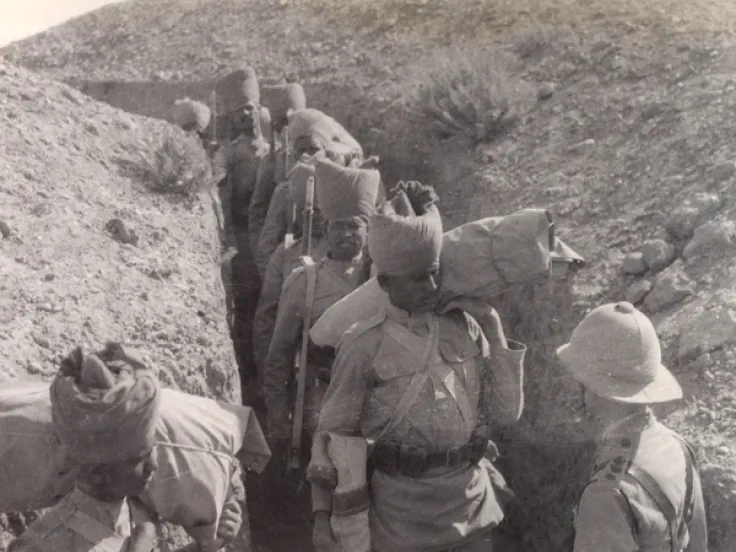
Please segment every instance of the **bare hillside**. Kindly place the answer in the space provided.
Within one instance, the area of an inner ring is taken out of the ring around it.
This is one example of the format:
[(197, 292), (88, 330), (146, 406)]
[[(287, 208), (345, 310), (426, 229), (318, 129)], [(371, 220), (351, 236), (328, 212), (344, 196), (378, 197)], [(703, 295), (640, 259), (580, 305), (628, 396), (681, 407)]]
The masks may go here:
[[(730, 34), (736, 18), (736, 5), (730, 2), (606, 2), (577, 0), (568, 2), (496, 1), (337, 2), (215, 0), (198, 2), (148, 0), (110, 7), (4, 49), (6, 57), (55, 78), (71, 81), (91, 95), (134, 112), (166, 118), (172, 99), (189, 93), (205, 97), (210, 81), (236, 65), (250, 62), (267, 81), (295, 73), (304, 81), (311, 102), (330, 111), (381, 157), (387, 181), (418, 177), (439, 187), (448, 225), (530, 206), (550, 208), (561, 236), (590, 262), (570, 285), (524, 287), (498, 300), (510, 333), (530, 346), (527, 367), (527, 409), (521, 424), (499, 435), (504, 469), (520, 497), (510, 528), (525, 537), (525, 550), (562, 552), (571, 527), (570, 509), (588, 468), (589, 442), (573, 411), (577, 395), (552, 355), (587, 309), (606, 301), (629, 299), (653, 317), (665, 347), (665, 360), (686, 388), (686, 399), (661, 414), (697, 446), (704, 471), (713, 551), (726, 552), (736, 547), (736, 371), (736, 160), (732, 145), (736, 124), (730, 116), (736, 108), (736, 56)], [(435, 95), (416, 93), (419, 83)]]

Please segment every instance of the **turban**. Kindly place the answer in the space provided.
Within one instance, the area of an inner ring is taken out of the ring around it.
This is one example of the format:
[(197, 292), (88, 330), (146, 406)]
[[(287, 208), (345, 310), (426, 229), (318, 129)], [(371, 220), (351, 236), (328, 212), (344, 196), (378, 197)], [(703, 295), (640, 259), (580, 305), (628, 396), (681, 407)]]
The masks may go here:
[(298, 83), (290, 83), (288, 84), (275, 85), (265, 88), (266, 93), (264, 101), (270, 108), (273, 115), (274, 124), (280, 127), (288, 122), (288, 114), (292, 111), (302, 110), (306, 108), (306, 96), (303, 87)]
[(374, 169), (363, 169), (343, 167), (324, 157), (316, 161), (316, 189), (321, 212), (326, 220), (334, 221), (363, 216), (370, 217), (375, 211), (375, 207), (381, 181), (380, 172)]
[[(306, 201), (307, 182), (310, 177), (315, 177), (315, 170), (314, 166), (303, 162), (298, 162), (291, 170), (287, 176), (289, 184), (289, 193), (292, 200), (297, 209), (304, 209)], [(316, 189), (315, 190), (313, 201), (315, 207), (319, 205)]]
[(174, 119), (176, 124), (186, 130), (194, 129), (200, 132), (206, 130), (210, 123), (211, 113), (209, 107), (202, 103), (186, 98), (183, 99), (177, 99), (174, 103)]
[(297, 139), (306, 137), (312, 139), (321, 149), (328, 150), (339, 149), (341, 153), (356, 153), (362, 156), (363, 152), (362, 147), (347, 131), (344, 127), (333, 118), (314, 108), (307, 108), (292, 112), (289, 116), (288, 128), (290, 149), (293, 149)]
[(53, 420), (58, 432), (59, 438), (73, 460), (83, 464), (113, 464), (128, 459), (136, 458), (153, 448), (155, 444), (155, 428), (158, 421), (160, 401), (160, 385), (154, 372), (133, 356), (126, 353), (118, 344), (109, 344), (105, 350), (97, 354), (86, 354), (78, 347), (63, 361), (61, 371), (53, 381), (50, 389)]
[(415, 215), (410, 202), (403, 191), (399, 191), (392, 201), (383, 204), (380, 211), (371, 217), (369, 225), (368, 238), (369, 253), (377, 269), (377, 273), (392, 276), (407, 276), (438, 269), (443, 238), (443, 227), (439, 211), (435, 205), (429, 205), (421, 216)]
[(219, 113), (228, 113), (246, 106), (247, 105), (257, 106), (260, 102), (260, 93), (259, 86), (255, 71), (252, 67), (247, 67), (233, 72), (225, 76), (217, 83), (216, 90), (216, 95)]

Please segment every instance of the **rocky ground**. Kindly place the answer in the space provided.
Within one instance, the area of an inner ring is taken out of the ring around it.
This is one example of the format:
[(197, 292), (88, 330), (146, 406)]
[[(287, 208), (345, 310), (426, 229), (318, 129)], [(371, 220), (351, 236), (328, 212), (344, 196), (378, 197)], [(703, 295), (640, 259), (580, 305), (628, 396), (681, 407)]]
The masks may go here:
[[(0, 119), (5, 129), (0, 138), (0, 345), (3, 355), (0, 377), (4, 382), (31, 379), (47, 379), (57, 371), (60, 359), (81, 344), (96, 350), (112, 339), (138, 350), (145, 359), (154, 364), (164, 385), (197, 394), (239, 402), (240, 385), (226, 322), (224, 298), (219, 266), (219, 235), (208, 194), (187, 199), (151, 191), (142, 180), (125, 176), (151, 156), (166, 123), (130, 115), (95, 101), (73, 89), (1, 61), (0, 66)], [(172, 136), (185, 141), (184, 134), (173, 131)]]
[[(506, 470), (521, 499), (509, 530), (526, 535), (524, 550), (565, 550), (576, 486), (586, 470), (585, 430), (575, 422), (575, 396), (552, 355), (587, 309), (605, 301), (629, 299), (653, 317), (664, 344), (665, 360), (684, 385), (686, 400), (660, 413), (696, 445), (704, 473), (713, 550), (726, 552), (736, 546), (736, 446), (736, 389), (733, 369), (736, 352), (736, 162), (731, 148), (736, 123), (729, 117), (736, 105), (736, 57), (730, 33), (736, 20), (733, 3), (654, 1), (650, 3), (575, 1), (545, 5), (529, 1), (388, 2), (214, 1), (206, 3), (148, 0), (110, 7), (5, 49), (6, 58), (54, 78), (95, 84), (95, 96), (115, 103), (132, 80), (141, 89), (186, 87), (215, 77), (242, 62), (253, 63), (262, 77), (273, 80), (295, 73), (307, 84), (313, 103), (329, 109), (383, 159), (386, 181), (419, 177), (440, 187), (448, 226), (529, 206), (550, 208), (561, 236), (590, 262), (570, 285), (528, 286), (498, 300), (511, 334), (528, 343), (527, 411), (520, 426), (499, 435)], [(499, 75), (515, 108), (515, 126), (494, 141), (482, 143), (464, 136), (438, 141), (427, 126), (406, 116), (416, 87), (457, 45), (477, 54), (476, 59), (499, 59), (505, 68)], [(129, 110), (166, 117), (165, 105), (142, 105), (156, 94), (141, 95), (140, 105), (125, 105)], [(34, 276), (40, 280), (59, 269), (53, 265)], [(36, 220), (17, 216), (10, 228)], [(106, 241), (98, 243), (105, 255), (113, 248)], [(9, 257), (36, 251), (27, 246)], [(37, 195), (38, 185), (25, 184)], [(59, 301), (42, 299), (53, 308)]]

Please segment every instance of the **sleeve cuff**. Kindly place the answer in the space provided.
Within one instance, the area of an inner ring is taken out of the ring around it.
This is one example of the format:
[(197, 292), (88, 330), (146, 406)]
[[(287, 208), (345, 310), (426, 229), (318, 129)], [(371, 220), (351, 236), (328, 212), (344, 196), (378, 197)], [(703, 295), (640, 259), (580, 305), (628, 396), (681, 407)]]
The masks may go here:
[(316, 484), (312, 484), (312, 513), (322, 511), (331, 512), (332, 500), (331, 493), (327, 490)]

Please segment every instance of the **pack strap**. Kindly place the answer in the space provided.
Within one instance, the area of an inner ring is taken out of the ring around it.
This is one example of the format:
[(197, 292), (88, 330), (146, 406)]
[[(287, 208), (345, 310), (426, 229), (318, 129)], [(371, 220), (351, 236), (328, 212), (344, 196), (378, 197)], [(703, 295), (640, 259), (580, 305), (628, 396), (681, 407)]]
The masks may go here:
[(385, 435), (394, 430), (405, 417), (418, 398), (425, 383), (430, 376), (429, 364), (433, 352), (438, 342), (439, 326), (437, 320), (433, 318), (429, 336), (425, 350), (423, 352), (421, 360), (421, 369), (415, 373), (406, 390), (399, 401), (390, 419), (375, 438), (375, 442), (380, 441)]
[(687, 444), (676, 434), (675, 437), (682, 448), (686, 466), (686, 484), (683, 511), (678, 515), (676, 507), (665, 494), (658, 483), (646, 470), (635, 464), (629, 467), (628, 471), (653, 499), (668, 522), (671, 540), (671, 552), (681, 552), (690, 523), (692, 519), (694, 508), (694, 473), (697, 468), (697, 463), (693, 452)]

